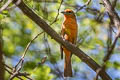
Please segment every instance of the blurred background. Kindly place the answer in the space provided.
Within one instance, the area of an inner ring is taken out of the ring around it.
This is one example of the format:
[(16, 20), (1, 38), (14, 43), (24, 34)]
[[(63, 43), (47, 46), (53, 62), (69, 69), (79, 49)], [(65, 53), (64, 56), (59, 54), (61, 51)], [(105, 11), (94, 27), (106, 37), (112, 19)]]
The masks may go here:
[[(102, 0), (92, 0), (89, 5), (78, 11), (76, 14), (78, 26), (78, 37), (77, 44), (79, 44), (79, 48), (82, 50), (101, 66), (103, 63), (103, 59), (107, 52), (109, 23), (110, 23), (109, 17), (106, 12), (104, 6), (100, 4)], [(21, 57), (27, 44), (39, 33), (43, 31), (42, 29), (38, 27), (35, 23), (23, 14), (20, 9), (16, 7), (8, 11), (9, 10), (4, 10), (0, 15), (0, 29), (2, 29), (3, 46), (4, 58), (5, 63), (9, 65), (10, 66), (15, 66)], [(61, 60), (60, 55), (60, 45), (48, 35), (45, 33), (43, 33), (32, 43), (25, 57), (25, 61), (22, 70), (27, 72), (30, 73), (30, 77), (35, 80), (64, 80), (63, 74), (64, 66), (64, 60)], [(25, 3), (32, 9), (43, 19), (49, 24), (53, 22), (57, 15), (59, 6), (60, 6), (61, 0), (24, 0)], [(72, 60), (73, 76), (75, 76), (69, 79), (72, 80), (92, 80), (95, 78), (96, 74), (91, 68), (84, 63), (77, 57), (74, 55), (72, 55)], [(113, 80), (120, 80), (120, 40), (118, 40), (114, 52), (111, 57), (109, 61), (107, 63), (107, 67), (106, 71)], [(75, 13), (80, 7), (84, 5), (87, 0), (64, 0), (61, 6), (60, 11), (60, 12), (68, 8), (74, 10)], [(53, 28), (59, 35), (61, 30), (61, 25), (64, 19), (63, 15), (60, 13), (58, 17), (56, 22), (51, 25), (52, 29)], [(120, 11), (120, 0), (118, 0), (116, 6), (116, 10), (119, 15)], [(38, 64), (42, 61), (40, 60), (44, 57), (48, 57), (47, 58), (44, 64)], [(114, 39), (115, 33), (118, 30), (115, 28), (113, 28), (115, 32), (112, 32), (112, 39)], [(5, 80), (8, 80), (10, 76), (6, 71), (5, 74)], [(3, 0), (0, 4), (1, 8), (7, 0)], [(14, 4), (10, 4), (11, 7)], [(14, 80), (18, 80), (16, 77)], [(98, 79), (101, 80), (101, 78)]]

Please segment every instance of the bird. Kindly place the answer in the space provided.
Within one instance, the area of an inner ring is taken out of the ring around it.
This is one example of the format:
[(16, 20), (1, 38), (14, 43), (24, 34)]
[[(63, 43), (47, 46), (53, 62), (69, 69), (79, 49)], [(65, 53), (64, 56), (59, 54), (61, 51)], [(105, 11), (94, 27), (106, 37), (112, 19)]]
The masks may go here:
[[(64, 16), (64, 20), (62, 24), (61, 35), (61, 36), (63, 39), (64, 40), (65, 40), (73, 44), (76, 44), (77, 37), (78, 27), (76, 17), (74, 12), (72, 11), (74, 10), (69, 9), (65, 9), (65, 10), (61, 12)], [(63, 51), (65, 55), (64, 66), (64, 77), (72, 77), (72, 69), (71, 60), (72, 54), (69, 50), (64, 47), (65, 46), (60, 45), (61, 57), (62, 60), (63, 58)]]

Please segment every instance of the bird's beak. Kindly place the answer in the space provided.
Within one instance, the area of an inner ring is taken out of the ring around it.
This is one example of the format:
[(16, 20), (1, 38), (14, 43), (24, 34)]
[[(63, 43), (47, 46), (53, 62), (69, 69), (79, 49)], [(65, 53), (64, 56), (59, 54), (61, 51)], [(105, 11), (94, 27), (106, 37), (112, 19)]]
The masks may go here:
[(65, 12), (63, 11), (60, 13), (65, 14)]

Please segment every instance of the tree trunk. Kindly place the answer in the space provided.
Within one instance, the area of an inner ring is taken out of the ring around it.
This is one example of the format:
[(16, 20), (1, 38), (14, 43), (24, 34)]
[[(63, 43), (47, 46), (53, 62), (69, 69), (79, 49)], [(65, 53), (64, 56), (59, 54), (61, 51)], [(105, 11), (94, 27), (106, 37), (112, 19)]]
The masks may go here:
[(2, 49), (3, 45), (2, 36), (2, 27), (0, 25), (0, 80), (4, 80), (4, 74), (5, 74), (3, 62), (4, 62), (3, 59), (3, 53)]

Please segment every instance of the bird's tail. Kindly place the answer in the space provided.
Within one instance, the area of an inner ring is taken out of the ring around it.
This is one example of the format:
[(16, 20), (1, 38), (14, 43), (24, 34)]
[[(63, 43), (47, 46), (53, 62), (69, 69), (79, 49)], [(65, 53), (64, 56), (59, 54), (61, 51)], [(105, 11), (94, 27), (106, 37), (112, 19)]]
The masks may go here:
[(67, 51), (65, 51), (65, 55), (64, 68), (64, 77), (72, 77), (72, 71), (71, 58), (71, 52)]

